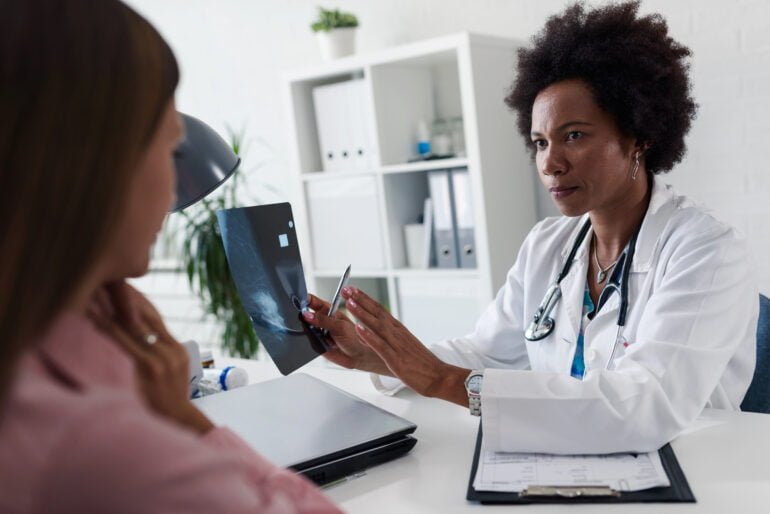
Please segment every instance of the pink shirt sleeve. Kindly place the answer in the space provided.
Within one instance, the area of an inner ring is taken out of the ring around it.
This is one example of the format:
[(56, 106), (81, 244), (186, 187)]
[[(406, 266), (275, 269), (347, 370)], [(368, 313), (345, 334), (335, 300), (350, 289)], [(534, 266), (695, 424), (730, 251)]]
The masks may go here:
[(52, 453), (39, 504), (49, 512), (174, 513), (336, 513), (340, 512), (313, 484), (301, 477), (275, 466), (257, 454), (232, 432), (225, 428), (217, 428), (202, 437), (154, 416), (131, 398), (118, 399), (110, 395), (73, 421), (61, 443)]

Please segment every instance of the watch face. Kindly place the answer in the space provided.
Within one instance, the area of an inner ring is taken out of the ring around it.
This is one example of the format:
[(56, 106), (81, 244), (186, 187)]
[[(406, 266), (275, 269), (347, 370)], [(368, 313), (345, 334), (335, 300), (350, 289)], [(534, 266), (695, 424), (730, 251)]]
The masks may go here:
[(476, 375), (471, 377), (468, 381), (468, 388), (469, 392), (476, 394), (480, 394), (483, 380), (483, 375)]

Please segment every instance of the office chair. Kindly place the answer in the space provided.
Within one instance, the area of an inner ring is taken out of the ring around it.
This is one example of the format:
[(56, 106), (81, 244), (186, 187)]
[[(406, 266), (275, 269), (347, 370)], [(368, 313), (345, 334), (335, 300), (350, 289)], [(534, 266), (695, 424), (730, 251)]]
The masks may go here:
[(751, 384), (741, 405), (741, 410), (762, 413), (770, 413), (770, 298), (760, 294), (760, 309), (757, 330), (757, 355), (755, 372)]

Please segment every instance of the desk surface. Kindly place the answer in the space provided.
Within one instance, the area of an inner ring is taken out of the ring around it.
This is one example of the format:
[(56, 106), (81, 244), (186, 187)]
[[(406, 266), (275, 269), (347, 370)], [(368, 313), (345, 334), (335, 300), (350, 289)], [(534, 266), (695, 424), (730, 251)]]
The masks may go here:
[[(665, 512), (673, 511), (723, 514), (770, 513), (770, 415), (716, 411), (708, 411), (707, 417), (720, 423), (682, 436), (671, 444), (697, 500), (696, 504), (669, 504), (577, 505), (485, 506), (467, 502), (465, 498), (479, 419), (469, 415), (466, 409), (443, 401), (424, 398), (408, 391), (389, 397), (376, 392), (365, 373), (314, 366), (310, 364), (299, 371), (326, 381), (382, 408), (416, 423), (418, 445), (404, 457), (367, 470), (365, 475), (327, 489), (325, 493), (349, 513), (449, 513), (478, 512), (504, 508), (530, 512), (613, 512), (619, 510), (630, 513)], [(281, 376), (272, 363), (233, 359), (218, 359), (218, 364), (236, 365), (248, 371), (252, 383)]]

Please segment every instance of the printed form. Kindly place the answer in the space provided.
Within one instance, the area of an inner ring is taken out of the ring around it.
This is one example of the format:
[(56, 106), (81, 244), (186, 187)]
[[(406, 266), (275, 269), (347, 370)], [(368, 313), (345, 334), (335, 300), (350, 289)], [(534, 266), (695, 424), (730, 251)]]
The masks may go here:
[(617, 491), (636, 491), (661, 486), (669, 486), (670, 482), (664, 469), (658, 452), (639, 454), (628, 453), (603, 455), (559, 455), (528, 453), (494, 452), (488, 450), (483, 440), (473, 487), (478, 491), (519, 492), (530, 486), (560, 486), (564, 487), (607, 486)]

